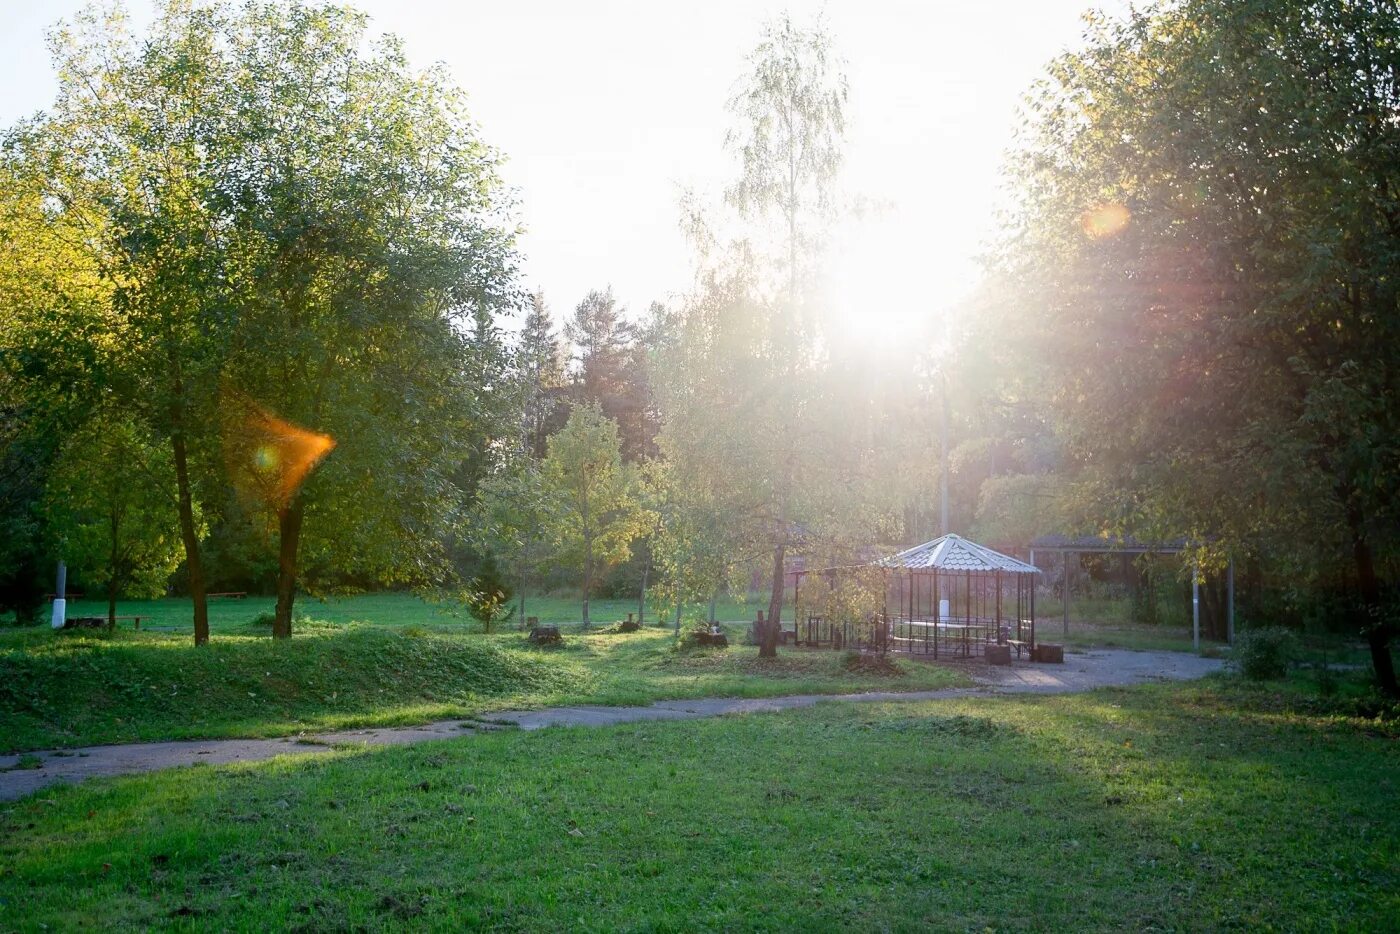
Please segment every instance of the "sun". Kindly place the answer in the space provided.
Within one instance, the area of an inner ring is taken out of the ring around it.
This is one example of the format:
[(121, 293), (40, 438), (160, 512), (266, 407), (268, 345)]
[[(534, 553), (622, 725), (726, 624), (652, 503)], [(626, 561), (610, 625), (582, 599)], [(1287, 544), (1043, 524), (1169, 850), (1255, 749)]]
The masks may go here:
[(934, 226), (921, 224), (897, 208), (852, 218), (838, 226), (833, 235), (824, 272), (824, 301), (829, 307), (829, 340), (855, 348), (879, 349), (885, 352), (922, 352), (943, 337), (944, 309), (971, 292), (976, 282), (976, 271), (951, 258), (961, 253), (938, 241)]

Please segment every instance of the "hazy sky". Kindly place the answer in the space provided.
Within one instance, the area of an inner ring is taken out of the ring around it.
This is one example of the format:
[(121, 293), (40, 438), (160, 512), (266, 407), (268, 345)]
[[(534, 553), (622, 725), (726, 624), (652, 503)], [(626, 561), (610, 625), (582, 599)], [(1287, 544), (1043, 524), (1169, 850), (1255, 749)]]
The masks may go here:
[[(976, 280), (975, 258), (992, 229), (1001, 155), (1011, 141), (1019, 99), (1050, 58), (1076, 44), (1087, 8), (1122, 9), (1114, 0), (1047, 0), (923, 3), (888, 0), (696, 0), (684, 3), (650, 0), (495, 0), (358, 0), (377, 30), (398, 33), (416, 64), (444, 61), (469, 95), (486, 140), (507, 153), (506, 179), (520, 198), (526, 283), (542, 289), (560, 318), (591, 288), (610, 285), (633, 311), (683, 290), (689, 281), (688, 249), (678, 229), (677, 197), (682, 185), (717, 194), (734, 170), (721, 145), (728, 121), (724, 106), (764, 20), (784, 8), (805, 19), (824, 9), (849, 74), (851, 123), (845, 184), (849, 190), (892, 205), (880, 219), (847, 227), (834, 257), (834, 278), (849, 284), (850, 296), (888, 323), (928, 313), (966, 293)], [(82, 5), (80, 0), (0, 0), (0, 125), (47, 106), (55, 91), (43, 37), (45, 28)], [(129, 0), (134, 22), (142, 28), (151, 17), (149, 0)]]

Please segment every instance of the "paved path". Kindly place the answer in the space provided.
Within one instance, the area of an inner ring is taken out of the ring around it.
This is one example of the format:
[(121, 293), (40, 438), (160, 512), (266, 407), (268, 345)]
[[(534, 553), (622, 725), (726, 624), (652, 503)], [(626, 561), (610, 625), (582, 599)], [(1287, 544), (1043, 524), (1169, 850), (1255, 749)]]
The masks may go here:
[[(964, 666), (978, 687), (916, 692), (877, 692), (841, 695), (793, 695), (762, 699), (713, 698), (659, 702), (643, 707), (580, 706), (490, 713), (481, 721), (457, 719), (412, 727), (363, 729), (275, 739), (235, 739), (122, 744), (30, 753), (41, 760), (41, 768), (0, 771), (0, 800), (14, 799), (58, 782), (77, 782), (89, 777), (138, 773), (185, 765), (256, 761), (289, 754), (318, 754), (345, 744), (396, 745), (469, 735), (509, 726), (530, 730), (553, 726), (598, 726), (646, 720), (680, 720), (808, 707), (824, 701), (871, 702), (945, 699), (976, 694), (1067, 693), (1105, 686), (1197, 678), (1220, 669), (1221, 662), (1182, 653), (1098, 650), (1068, 654), (1064, 665), (1017, 664), (1005, 669), (974, 662)], [(0, 770), (14, 767), (20, 756), (0, 756)]]

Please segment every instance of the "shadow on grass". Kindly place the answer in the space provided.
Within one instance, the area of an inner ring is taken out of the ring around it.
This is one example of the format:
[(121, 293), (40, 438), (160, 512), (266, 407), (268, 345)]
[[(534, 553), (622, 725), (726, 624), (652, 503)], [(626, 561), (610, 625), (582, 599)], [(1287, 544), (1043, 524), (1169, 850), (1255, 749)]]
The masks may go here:
[(1393, 747), (1346, 732), (1331, 757), (1303, 756), (1305, 746), (1326, 738), (1314, 724), (1292, 724), (1281, 737), (1249, 717), (1203, 716), (1198, 688), (1156, 687), (1069, 697), (980, 698), (958, 702), (833, 705), (779, 714), (500, 735), (221, 769), (198, 768), (51, 792), (13, 807), (2, 851), (11, 883), (27, 893), (15, 922), (24, 927), (95, 915), (114, 925), (150, 926), (190, 917), (217, 927), (508, 927), (512, 930), (719, 927), (895, 929), (982, 927), (1096, 929), (1383, 926), (1394, 903), (1396, 814), (1375, 809), (1375, 779), (1395, 763)]

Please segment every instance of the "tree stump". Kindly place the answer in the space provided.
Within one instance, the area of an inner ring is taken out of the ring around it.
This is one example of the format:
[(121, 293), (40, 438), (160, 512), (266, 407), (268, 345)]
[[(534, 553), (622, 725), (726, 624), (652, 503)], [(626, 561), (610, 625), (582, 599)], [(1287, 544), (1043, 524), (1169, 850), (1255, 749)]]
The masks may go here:
[(562, 636), (557, 625), (555, 626), (536, 626), (530, 630), (527, 639), (532, 644), (542, 646), (562, 645)]
[(989, 644), (985, 646), (985, 656), (988, 663), (994, 665), (1003, 665), (1008, 666), (1012, 664), (1011, 655), (1011, 646), (1007, 645)]
[(625, 633), (635, 632), (640, 630), (641, 626), (634, 618), (634, 613), (629, 613), (627, 619), (619, 623), (619, 631)]

